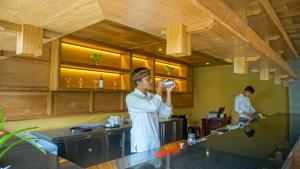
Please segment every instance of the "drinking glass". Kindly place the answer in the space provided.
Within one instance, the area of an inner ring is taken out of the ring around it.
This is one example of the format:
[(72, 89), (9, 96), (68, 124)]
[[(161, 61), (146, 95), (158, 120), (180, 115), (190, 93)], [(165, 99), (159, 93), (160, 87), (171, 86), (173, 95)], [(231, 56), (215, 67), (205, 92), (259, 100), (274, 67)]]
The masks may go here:
[(114, 89), (117, 89), (118, 81), (117, 80), (113, 80), (113, 85)]
[(82, 88), (84, 83), (84, 79), (83, 78), (79, 78), (79, 82), (78, 80), (79, 84), (79, 88)]
[(97, 88), (97, 84), (99, 80), (93, 80), (94, 84), (95, 84), (94, 86), (95, 90)]
[(189, 133), (188, 136), (187, 142), (190, 144), (195, 144), (196, 142), (196, 138), (194, 133)]
[(70, 83), (72, 79), (73, 78), (68, 77), (66, 78), (65, 79), (66, 83), (67, 81), (67, 88), (70, 88)]

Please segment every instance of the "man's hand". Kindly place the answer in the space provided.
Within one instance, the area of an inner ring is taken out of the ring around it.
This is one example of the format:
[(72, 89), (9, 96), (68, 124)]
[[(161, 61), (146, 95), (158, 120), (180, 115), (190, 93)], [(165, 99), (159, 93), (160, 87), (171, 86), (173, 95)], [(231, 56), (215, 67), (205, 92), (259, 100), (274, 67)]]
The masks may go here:
[(157, 89), (162, 89), (165, 81), (167, 80), (160, 80), (157, 84)]
[(167, 88), (166, 87), (166, 92), (169, 92), (170, 93), (175, 86), (174, 84), (173, 86), (171, 86)]

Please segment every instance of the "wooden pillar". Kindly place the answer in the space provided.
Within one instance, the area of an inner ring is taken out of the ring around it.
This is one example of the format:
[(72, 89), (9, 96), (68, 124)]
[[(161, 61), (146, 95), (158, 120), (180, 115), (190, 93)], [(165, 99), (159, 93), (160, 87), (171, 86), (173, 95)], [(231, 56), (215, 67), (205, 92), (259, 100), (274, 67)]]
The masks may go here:
[(281, 83), (281, 70), (279, 69), (275, 71), (274, 74), (274, 84), (276, 85), (280, 85)]
[(89, 112), (92, 113), (94, 112), (94, 93), (95, 92), (91, 91), (89, 93)]
[(50, 73), (50, 89), (51, 91), (55, 91), (58, 90), (59, 86), (60, 76), (60, 39), (56, 39), (51, 42), (51, 54)]
[(169, 55), (176, 57), (186, 56), (191, 55), (191, 36), (189, 32), (187, 32), (187, 30), (186, 26), (180, 23), (176, 24), (171, 24), (167, 26), (166, 39), (166, 54)]
[(244, 57), (234, 57), (234, 73), (243, 74), (248, 73), (248, 68), (247, 57), (243, 56)]
[(22, 27), (21, 32), (18, 32), (17, 35), (17, 41), (16, 54), (19, 55), (37, 56), (41, 56), (42, 54), (43, 36), (43, 29), (41, 28), (29, 25), (23, 24)]
[(260, 70), (260, 80), (269, 80), (269, 63), (267, 59), (263, 57), (264, 58), (261, 58), (259, 62)]

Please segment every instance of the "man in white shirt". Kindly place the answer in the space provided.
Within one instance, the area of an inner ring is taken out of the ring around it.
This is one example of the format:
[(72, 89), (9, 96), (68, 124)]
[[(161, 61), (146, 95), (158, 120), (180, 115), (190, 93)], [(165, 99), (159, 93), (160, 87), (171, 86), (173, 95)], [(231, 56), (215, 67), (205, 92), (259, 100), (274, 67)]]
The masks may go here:
[(147, 68), (141, 67), (134, 70), (132, 74), (134, 82), (136, 86), (135, 90), (126, 96), (126, 102), (132, 123), (131, 136), (131, 152), (141, 152), (156, 148), (160, 146), (159, 131), (159, 112), (165, 116), (170, 116), (172, 113), (171, 92), (174, 86), (166, 88), (166, 102), (164, 103), (162, 99), (162, 90), (164, 81), (160, 81), (157, 85), (157, 89), (155, 94), (148, 92), (151, 88), (152, 84), (151, 73)]
[(257, 120), (258, 117), (257, 116), (256, 110), (253, 108), (250, 102), (249, 96), (253, 94), (255, 91), (253, 87), (251, 86), (247, 86), (242, 93), (235, 97), (235, 110), (239, 115), (239, 122), (245, 123), (249, 121), (253, 121)]

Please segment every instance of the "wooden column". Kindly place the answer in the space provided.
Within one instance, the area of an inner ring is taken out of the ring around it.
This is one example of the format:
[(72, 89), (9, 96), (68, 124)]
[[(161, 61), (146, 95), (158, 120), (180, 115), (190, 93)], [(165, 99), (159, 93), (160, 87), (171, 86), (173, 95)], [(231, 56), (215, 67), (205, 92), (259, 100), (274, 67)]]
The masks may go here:
[(248, 68), (247, 57), (243, 56), (244, 57), (234, 57), (234, 73), (243, 74), (248, 73)]
[(281, 83), (281, 70), (279, 69), (275, 71), (274, 74), (274, 84), (276, 85), (280, 85)]
[(260, 70), (260, 80), (269, 80), (269, 62), (266, 58), (262, 57), (259, 62)]
[(43, 36), (43, 29), (41, 28), (29, 25), (23, 24), (22, 27), (21, 32), (18, 32), (17, 35), (17, 41), (16, 54), (19, 55), (37, 56), (41, 56), (42, 54)]
[(50, 89), (51, 91), (55, 91), (58, 90), (59, 86), (60, 74), (60, 40), (58, 39), (51, 41), (51, 54), (50, 73)]
[(191, 55), (191, 37), (190, 33), (187, 32), (187, 30), (186, 26), (180, 23), (176, 24), (171, 24), (167, 26), (166, 39), (166, 54), (169, 55), (176, 57), (186, 56)]

